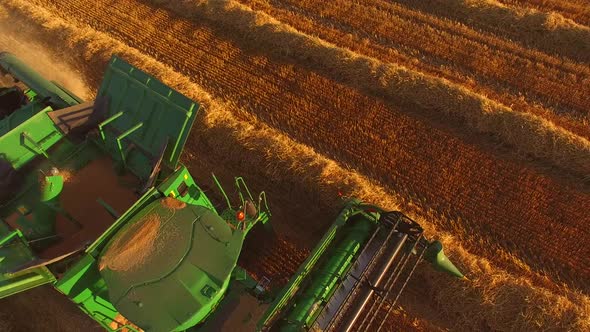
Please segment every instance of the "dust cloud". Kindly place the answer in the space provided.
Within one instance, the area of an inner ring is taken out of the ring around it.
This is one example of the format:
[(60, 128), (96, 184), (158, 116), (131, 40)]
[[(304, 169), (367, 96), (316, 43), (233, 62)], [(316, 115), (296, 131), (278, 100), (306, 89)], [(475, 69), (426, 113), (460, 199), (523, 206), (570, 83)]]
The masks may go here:
[(73, 68), (67, 61), (58, 57), (55, 53), (50, 51), (42, 44), (32, 39), (33, 33), (30, 33), (29, 29), (17, 20), (6, 13), (4, 9), (0, 8), (0, 52), (6, 51), (14, 54), (29, 66), (46, 78), (50, 80), (55, 81), (69, 90), (82, 99), (87, 100), (91, 98), (92, 94), (84, 80), (81, 72)]

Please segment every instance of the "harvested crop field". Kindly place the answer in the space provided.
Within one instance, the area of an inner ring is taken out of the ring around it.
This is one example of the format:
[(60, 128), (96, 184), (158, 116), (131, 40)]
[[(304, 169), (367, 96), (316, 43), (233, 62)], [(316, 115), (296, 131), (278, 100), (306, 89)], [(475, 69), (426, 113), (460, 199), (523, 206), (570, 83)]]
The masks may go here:
[(271, 275), (276, 282), (286, 282), (339, 211), (339, 192), (399, 210), (418, 220), (432, 237), (441, 238), (449, 255), (472, 281), (456, 281), (421, 266), (388, 324), (391, 330), (590, 330), (590, 321), (590, 126), (590, 4), (586, 1), (424, 0), (321, 1), (315, 0), (165, 1), (1, 0), (0, 19), (18, 27), (81, 72), (89, 87), (96, 89), (109, 56), (115, 52), (205, 106), (185, 149), (184, 160), (200, 183), (210, 183), (209, 171), (213, 171), (227, 184), (235, 174), (244, 175), (252, 188), (268, 191), (276, 234), (272, 241), (250, 241), (240, 262), (256, 276)]

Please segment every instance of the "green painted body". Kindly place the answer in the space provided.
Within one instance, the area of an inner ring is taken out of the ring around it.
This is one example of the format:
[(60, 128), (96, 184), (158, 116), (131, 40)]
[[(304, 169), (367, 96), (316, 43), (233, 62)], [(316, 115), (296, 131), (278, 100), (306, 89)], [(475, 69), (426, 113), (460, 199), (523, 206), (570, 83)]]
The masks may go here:
[(459, 270), (448, 258), (444, 253), (443, 246), (439, 241), (433, 241), (428, 248), (425, 254), (424, 259), (430, 262), (435, 269), (446, 273), (462, 279), (465, 276)]
[[(33, 111), (35, 114), (0, 137), (0, 155), (2, 155), (4, 160), (8, 161), (16, 170), (20, 169), (27, 164), (40, 155), (45, 156), (48, 150), (58, 142), (63, 139), (64, 135), (55, 126), (47, 114), (53, 110), (51, 107), (46, 107), (38, 111)], [(3, 121), (13, 126), (12, 117), (17, 117), (18, 112)], [(37, 108), (34, 103), (30, 108), (35, 109)]]
[[(31, 259), (34, 255), (28, 244), (27, 240), (20, 230), (12, 230), (3, 223), (0, 226), (0, 257), (2, 257), (1, 268), (8, 271)], [(9, 275), (4, 273), (0, 274), (0, 298), (24, 291), (49, 283), (57, 281), (55, 277), (47, 268), (43, 267), (35, 270), (31, 270)]]
[[(236, 264), (247, 231), (231, 231), (226, 223), (216, 214), (213, 206), (201, 190), (179, 198), (188, 206), (171, 214), (168, 208), (162, 208), (161, 201), (166, 193), (174, 192), (179, 183), (187, 183), (191, 188), (198, 189), (183, 166), (160, 186), (149, 191), (94, 243), (87, 250), (88, 256), (59, 280), (57, 288), (68, 296), (86, 312), (107, 328), (119, 313), (144, 329), (154, 331), (182, 331), (203, 321), (219, 303), (230, 281), (231, 274)], [(155, 213), (161, 216), (162, 225), (159, 236), (155, 240), (155, 246), (161, 250), (150, 255), (149, 260), (136, 269), (119, 272), (107, 268), (101, 271), (97, 269), (102, 253), (120, 236), (128, 236), (125, 231), (134, 225), (146, 215)], [(215, 227), (215, 233), (208, 233), (209, 226)]]
[(104, 75), (103, 82), (98, 92), (97, 98), (108, 97), (108, 109), (107, 118), (98, 125), (103, 144), (114, 159), (141, 179), (148, 179), (151, 168), (146, 166), (151, 164), (150, 157), (157, 156), (165, 145), (164, 155), (162, 159), (163, 169), (168, 173), (174, 170), (179, 162), (181, 153), (200, 106), (185, 96), (171, 89), (151, 76), (137, 69), (117, 57), (113, 57)]
[(354, 259), (365, 242), (368, 239), (375, 227), (375, 221), (365, 217), (362, 217), (350, 222), (342, 228), (342, 238), (331, 249), (327, 251), (325, 257), (328, 258), (309, 275), (313, 281), (293, 300), (283, 325), (279, 326), (280, 331), (300, 331), (310, 326), (313, 322), (323, 307), (323, 304), (329, 300), (336, 288), (335, 288), (354, 262)]
[[(220, 301), (229, 283), (231, 272), (235, 266), (244, 236), (242, 232), (231, 232), (227, 224), (212, 211), (201, 206), (191, 205), (172, 213), (157, 200), (148, 205), (142, 213), (156, 213), (163, 224), (160, 228), (160, 233), (154, 242), (155, 247), (161, 249), (150, 254), (147, 262), (135, 269), (124, 271), (106, 269), (100, 272), (109, 287), (109, 297), (112, 302), (126, 318), (131, 320), (140, 326), (147, 326), (156, 331), (183, 330), (203, 321)], [(124, 228), (134, 227), (137, 221), (132, 219)], [(171, 247), (167, 241), (174, 241), (175, 245)], [(135, 215), (135, 219), (143, 215)], [(178, 322), (184, 322), (179, 327)]]
[(56, 218), (59, 210), (60, 210), (59, 198), (64, 184), (62, 176), (56, 175), (58, 176), (46, 176), (43, 185), (41, 185), (40, 192), (41, 197), (39, 202), (35, 208), (35, 213), (34, 224), (37, 228), (34, 235), (27, 237), (32, 240), (52, 236), (55, 232)]
[[(374, 208), (363, 204), (357, 200), (351, 200), (344, 208), (307, 259), (298, 269), (287, 285), (283, 288), (259, 322), (257, 328), (259, 330), (266, 330), (274, 326), (278, 316), (288, 316), (288, 324), (280, 328), (287, 330), (305, 330), (317, 316), (318, 311), (322, 309), (321, 305), (313, 307), (318, 300), (322, 301), (328, 298), (339, 285), (338, 276), (329, 274), (329, 272), (343, 273), (348, 270), (362, 244), (377, 222), (379, 214), (366, 212), (367, 208)], [(349, 225), (350, 220), (356, 220), (357, 224)], [(328, 257), (327, 261), (321, 262), (324, 257)], [(303, 286), (306, 282), (307, 286)]]

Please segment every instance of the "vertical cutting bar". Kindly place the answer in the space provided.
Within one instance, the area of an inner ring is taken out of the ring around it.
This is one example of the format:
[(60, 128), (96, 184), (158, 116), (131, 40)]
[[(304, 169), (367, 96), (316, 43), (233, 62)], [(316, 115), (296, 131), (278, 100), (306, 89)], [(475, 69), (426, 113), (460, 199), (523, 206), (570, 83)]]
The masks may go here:
[[(412, 269), (406, 278), (400, 290), (393, 301), (391, 302), (389, 307), (383, 319), (377, 329), (377, 332), (381, 331), (391, 311), (395, 306), (396, 303), (399, 298), (399, 297), (405, 288), (408, 282), (422, 258), (426, 250), (424, 249), (423, 249), (417, 259), (416, 262), (412, 268)], [(384, 297), (387, 298), (388, 294)]]
[[(399, 261), (395, 268), (389, 275), (389, 276), (383, 285), (384, 293), (379, 301), (376, 301), (371, 305), (367, 315), (361, 323), (361, 327), (362, 326), (370, 327), (379, 313), (379, 311), (388, 298), (398, 279), (404, 271), (406, 266), (410, 259), (413, 255), (410, 251), (406, 251), (404, 255), (401, 256)], [(393, 303), (389, 303), (390, 306), (394, 306), (395, 302)], [(420, 236), (415, 243), (417, 243), (421, 237)], [(397, 297), (402, 291), (399, 291)], [(365, 324), (368, 319), (368, 322), (365, 326)], [(372, 313), (372, 315), (368, 314)], [(369, 320), (369, 316), (371, 317)], [(374, 310), (372, 309), (377, 308)]]
[(359, 300), (352, 308), (348, 317), (341, 326), (340, 329), (347, 332), (352, 331), (352, 328), (360, 317), (365, 307), (376, 290), (379, 289), (387, 272), (393, 264), (396, 258), (409, 235), (405, 234), (399, 233), (400, 236), (391, 247), (391, 253), (387, 260), (382, 264), (378, 271), (369, 281), (367, 285), (365, 285), (362, 291), (359, 295)]

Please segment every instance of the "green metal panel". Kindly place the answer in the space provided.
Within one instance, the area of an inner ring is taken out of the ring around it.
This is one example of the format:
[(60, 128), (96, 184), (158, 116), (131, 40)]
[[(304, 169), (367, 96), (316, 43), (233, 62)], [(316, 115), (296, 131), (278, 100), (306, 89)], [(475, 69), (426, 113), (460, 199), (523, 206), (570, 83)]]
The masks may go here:
[(22, 233), (18, 230), (11, 231), (0, 219), (0, 299), (47, 283), (55, 282), (55, 278), (46, 267), (38, 267), (15, 273), (11, 273), (12, 270), (34, 259), (34, 257)]
[(57, 142), (63, 138), (63, 135), (46, 113), (52, 109), (47, 107), (40, 112), (34, 115), (27, 120), (23, 122), (16, 128), (12, 130), (0, 137), (0, 157), (11, 163), (14, 168), (18, 169), (39, 155), (46, 155), (46, 151)]
[(109, 102), (107, 119), (99, 127), (100, 132), (106, 146), (114, 158), (122, 163), (142, 179), (148, 178), (151, 171), (150, 166), (159, 155), (161, 148), (166, 146), (163, 162), (171, 170), (176, 169), (180, 156), (198, 110), (199, 105), (165, 85), (153, 77), (132, 66), (115, 55), (111, 60), (106, 72), (101, 86), (98, 95), (108, 97)]
[(346, 272), (354, 262), (355, 255), (358, 253), (360, 248), (373, 232), (375, 221), (370, 219), (361, 217), (345, 227), (341, 230), (340, 239), (326, 254), (326, 258), (322, 264), (310, 275), (311, 279), (305, 288), (298, 291), (299, 294), (294, 300), (286, 311), (289, 311), (284, 321), (280, 328), (281, 331), (299, 331), (312, 325), (317, 316), (331, 296)]
[(325, 234), (309, 256), (296, 272), (287, 285), (283, 288), (259, 322), (257, 326), (257, 330), (261, 330), (269, 327), (279, 314), (283, 312), (289, 303), (296, 295), (301, 285), (308, 276), (314, 269), (321, 257), (323, 257), (335, 238), (339, 229), (346, 224), (347, 220), (355, 214), (362, 212), (360, 208), (360, 201), (356, 200), (351, 200), (340, 213), (336, 220)]
[(157, 230), (147, 249), (156, 248), (138, 263), (125, 260), (124, 266), (119, 266), (111, 260), (107, 258), (100, 273), (108, 286), (110, 302), (127, 318), (148, 331), (160, 331), (183, 330), (204, 320), (214, 309), (223, 297), (239, 255), (244, 237), (244, 233), (240, 231), (232, 231), (227, 224), (212, 211), (202, 206), (187, 205), (179, 209), (170, 209), (162, 204), (163, 199), (153, 202), (130, 220), (126, 226), (112, 239), (103, 252), (103, 257), (113, 257), (108, 251), (120, 252), (121, 244), (127, 245), (141, 234), (146, 224), (152, 229), (156, 226)]
[(17, 111), (8, 116), (0, 121), (0, 137), (6, 134), (34, 115), (41, 111), (43, 111), (45, 107), (37, 103), (31, 103), (24, 106)]
[[(176, 171), (165, 179), (163, 181), (157, 188), (164, 196), (170, 196), (189, 204), (203, 206), (213, 211), (216, 211), (213, 205), (201, 189), (197, 185), (187, 169), (183, 164)], [(183, 193), (178, 189), (182, 189), (186, 188)]]
[(108, 300), (108, 290), (106, 284), (99, 274), (95, 258), (90, 255), (86, 255), (63, 275), (56, 285), (57, 289), (66, 295), (75, 303), (79, 306), (79, 308), (99, 323), (108, 331), (114, 331), (109, 325), (117, 318), (118, 312)]
[(30, 229), (30, 233), (26, 233), (28, 240), (35, 240), (51, 236), (55, 234), (57, 210), (59, 212), (59, 197), (64, 185), (62, 176), (49, 176), (45, 177), (45, 184), (40, 187), (41, 195), (39, 202), (35, 205), (33, 222), (28, 222), (24, 217), (18, 223), (20, 229)]

